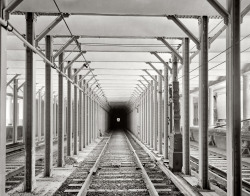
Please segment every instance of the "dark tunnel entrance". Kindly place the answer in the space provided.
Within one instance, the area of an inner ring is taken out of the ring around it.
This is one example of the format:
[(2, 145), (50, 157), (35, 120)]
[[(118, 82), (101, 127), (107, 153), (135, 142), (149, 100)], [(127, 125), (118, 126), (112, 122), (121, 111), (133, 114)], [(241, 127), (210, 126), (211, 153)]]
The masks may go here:
[(112, 107), (109, 113), (109, 128), (110, 130), (123, 129), (127, 129), (128, 127), (128, 118), (127, 114), (128, 108), (125, 106), (119, 106), (115, 107)]

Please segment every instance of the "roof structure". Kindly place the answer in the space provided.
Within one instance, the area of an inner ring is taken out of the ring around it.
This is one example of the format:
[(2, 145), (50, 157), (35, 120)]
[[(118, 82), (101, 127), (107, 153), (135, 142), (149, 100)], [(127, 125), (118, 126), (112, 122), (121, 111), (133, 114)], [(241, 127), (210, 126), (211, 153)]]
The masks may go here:
[[(86, 1), (76, 0), (25, 0), (16, 8), (10, 17), (10, 22), (21, 34), (25, 35), (26, 29), (25, 12), (32, 12), (37, 13), (37, 20), (35, 30), (37, 37), (52, 23), (59, 19), (61, 20), (45, 35), (53, 35), (54, 54), (75, 35), (80, 48), (73, 42), (65, 49), (65, 65), (79, 54), (81, 48), (83, 52), (73, 64), (73, 69), (80, 69), (87, 60), (89, 64), (88, 68), (84, 68), (78, 73), (84, 75), (93, 69), (85, 80), (89, 80), (94, 74), (94, 79), (90, 83), (96, 82), (94, 88), (101, 88), (109, 104), (116, 103), (127, 103), (138, 85), (144, 88), (141, 82), (148, 85), (143, 76), (148, 80), (152, 78), (143, 70), (148, 70), (149, 74), (156, 75), (155, 71), (147, 62), (151, 62), (156, 69), (163, 69), (163, 63), (153, 54), (156, 53), (171, 66), (171, 57), (172, 51), (158, 38), (163, 38), (182, 56), (182, 39), (188, 36), (173, 20), (173, 16), (185, 26), (195, 38), (199, 41), (199, 17), (203, 15), (209, 16), (209, 35), (211, 44), (209, 50), (209, 81), (214, 84), (225, 76), (226, 72), (225, 66), (226, 54), (226, 36), (224, 20), (218, 13), (207, 1), (195, 0), (129, 0), (125, 1), (119, 0), (108, 0), (104, 1), (90, 0)], [(19, 79), (20, 83), (24, 82), (25, 46), (16, 36), (9, 32), (7, 41), (8, 75), (8, 81), (16, 74), (20, 74)], [(244, 17), (241, 27), (241, 63), (242, 70), (249, 65), (250, 39), (250, 17), (249, 13)], [(190, 49), (190, 90), (198, 89), (199, 59), (197, 44), (191, 38)], [(45, 64), (42, 58), (37, 55), (36, 61), (37, 71), (37, 91), (45, 85)], [(53, 70), (53, 89), (57, 95), (58, 81), (58, 72)], [(36, 47), (41, 51), (45, 51), (45, 40), (43, 36)], [(241, 0), (242, 11), (249, 6), (250, 0)], [(182, 67), (179, 61), (179, 81), (182, 86)], [(225, 6), (226, 1), (218, 1)], [(59, 65), (57, 57), (54, 64)], [(221, 89), (221, 84), (214, 88)]]

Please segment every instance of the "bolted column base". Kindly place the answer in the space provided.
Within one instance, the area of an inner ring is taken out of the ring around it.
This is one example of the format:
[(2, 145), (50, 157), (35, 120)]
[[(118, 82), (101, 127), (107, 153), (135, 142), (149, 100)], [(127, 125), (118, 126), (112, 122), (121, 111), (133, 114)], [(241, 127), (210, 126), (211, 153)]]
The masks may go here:
[(170, 135), (170, 144), (169, 161), (169, 167), (172, 172), (181, 172), (182, 170), (183, 161), (182, 152), (182, 137), (181, 133), (174, 133)]

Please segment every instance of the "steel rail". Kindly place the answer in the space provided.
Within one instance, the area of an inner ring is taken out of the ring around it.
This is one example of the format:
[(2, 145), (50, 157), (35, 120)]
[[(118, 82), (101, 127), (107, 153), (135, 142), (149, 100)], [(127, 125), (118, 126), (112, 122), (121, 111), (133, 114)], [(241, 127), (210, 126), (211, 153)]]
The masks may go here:
[(83, 186), (82, 186), (77, 195), (78, 196), (86, 196), (87, 194), (88, 188), (92, 179), (92, 177), (96, 172), (98, 168), (98, 166), (101, 160), (102, 154), (103, 156), (105, 149), (106, 151), (107, 146), (109, 143), (110, 139), (112, 135), (110, 135), (109, 138), (105, 144), (94, 165), (90, 170), (88, 175), (84, 182)]

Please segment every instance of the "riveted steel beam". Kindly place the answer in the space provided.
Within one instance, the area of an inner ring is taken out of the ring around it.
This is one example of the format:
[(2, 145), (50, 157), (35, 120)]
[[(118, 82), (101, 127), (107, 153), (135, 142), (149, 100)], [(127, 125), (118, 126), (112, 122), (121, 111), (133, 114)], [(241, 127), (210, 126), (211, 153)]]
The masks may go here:
[[(172, 73), (172, 69), (168, 64), (168, 62), (166, 62), (155, 52), (150, 53), (154, 55), (160, 60), (160, 62), (167, 66), (170, 72), (171, 73)], [(152, 64), (151, 63), (151, 65), (152, 65)]]
[(177, 50), (172, 47), (163, 37), (158, 37), (157, 40), (161, 41), (171, 52), (175, 54), (180, 61), (181, 65), (183, 62), (183, 58), (182, 57)]
[(207, 0), (214, 9), (224, 18), (224, 22), (227, 26), (228, 24), (230, 15), (229, 14), (227, 10), (216, 0)]
[(21, 3), (22, 3), (23, 0), (14, 0), (10, 2), (3, 10), (4, 19), (7, 20), (9, 20), (9, 16), (12, 11)]
[(164, 75), (163, 77), (162, 73), (158, 72), (160, 71), (156, 69), (152, 64), (153, 63), (147, 62), (147, 64), (148, 64), (155, 70), (158, 75), (162, 77), (162, 79), (164, 79)]
[(79, 36), (74, 36), (68, 40), (54, 55), (53, 57), (54, 59), (60, 55), (72, 42), (79, 38)]
[(168, 19), (173, 21), (189, 38), (196, 44), (197, 49), (201, 48), (200, 47), (200, 43), (198, 39), (179, 19), (175, 16), (174, 15), (171, 15), (167, 16)]
[(64, 69), (65, 71), (70, 67), (71, 67), (76, 60), (85, 52), (82, 51), (80, 52), (76, 55), (72, 61), (70, 61)]
[(38, 42), (48, 34), (57, 24), (61, 22), (62, 19), (63, 21), (63, 17), (67, 17), (70, 15), (68, 14), (63, 14), (63, 16), (61, 15), (59, 16), (46, 27), (39, 35), (35, 38), (36, 46), (38, 46)]

